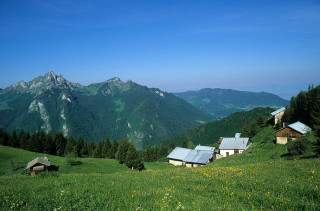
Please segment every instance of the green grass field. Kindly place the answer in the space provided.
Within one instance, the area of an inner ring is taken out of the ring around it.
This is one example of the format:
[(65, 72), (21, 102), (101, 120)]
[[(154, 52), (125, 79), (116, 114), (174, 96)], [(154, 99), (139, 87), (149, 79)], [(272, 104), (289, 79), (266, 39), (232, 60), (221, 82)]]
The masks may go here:
[[(70, 167), (66, 162), (66, 158), (48, 156), (52, 164), (60, 166), (59, 174), (32, 177), (21, 175), (21, 168), (25, 163), (36, 155), (43, 156), (27, 151), (0, 146), (0, 173), (0, 206), (5, 210), (11, 209), (32, 210), (60, 210), (83, 209), (106, 210), (158, 210), (162, 209), (171, 210), (181, 209), (192, 210), (282, 210), (320, 210), (320, 193), (319, 189), (320, 179), (320, 158), (306, 159), (296, 159), (290, 160), (280, 156), (286, 153), (286, 147), (262, 142), (263, 138), (273, 136), (273, 128), (267, 128), (254, 138), (254, 145), (242, 154), (224, 158), (202, 167), (195, 168), (175, 167), (163, 162), (145, 163), (147, 170), (140, 172), (131, 170), (124, 166), (118, 164), (116, 160), (100, 159), (79, 159), (83, 164)], [(12, 158), (18, 169), (10, 176), (8, 171)]]

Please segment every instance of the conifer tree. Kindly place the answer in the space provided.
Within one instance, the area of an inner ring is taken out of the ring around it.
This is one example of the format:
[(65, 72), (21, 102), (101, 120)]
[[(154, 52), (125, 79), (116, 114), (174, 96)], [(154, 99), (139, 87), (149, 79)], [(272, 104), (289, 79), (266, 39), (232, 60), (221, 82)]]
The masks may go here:
[(38, 152), (43, 152), (43, 148), (42, 143), (40, 139), (40, 133), (38, 132), (34, 132), (36, 133), (33, 133), (30, 137), (28, 141), (28, 149), (29, 151)]
[(195, 148), (195, 147), (192, 141), (188, 141), (187, 146), (188, 149), (192, 149)]
[(46, 135), (44, 145), (44, 153), (53, 154), (51, 155), (56, 155), (56, 151), (57, 152), (55, 144), (54, 144), (52, 135), (49, 133), (47, 134)]
[(110, 159), (115, 159), (115, 156), (117, 152), (118, 148), (118, 142), (115, 140), (113, 140), (112, 145), (108, 152), (108, 154)]
[(76, 154), (74, 155), (78, 156), (76, 152), (75, 146), (76, 148), (76, 142), (73, 136), (72, 135), (67, 139), (66, 146), (65, 150), (64, 155), (72, 154)]
[(27, 149), (27, 136), (23, 129), (19, 131), (18, 136), (19, 144), (20, 148), (25, 149)]
[(53, 142), (54, 142), (56, 146), (57, 154), (59, 156), (63, 156), (65, 151), (66, 144), (66, 140), (61, 131), (57, 131), (54, 135), (53, 138)]
[(175, 144), (174, 141), (171, 141), (169, 147), (170, 149), (174, 149), (175, 148)]
[(94, 151), (94, 157), (97, 158), (102, 158), (102, 152), (103, 142), (101, 141), (100, 140), (97, 144), (97, 145)]
[[(88, 154), (87, 149), (85, 149), (85, 141), (82, 136), (79, 136), (76, 142), (75, 147), (75, 153), (77, 157), (83, 157)], [(94, 149), (93, 150), (94, 152)]]
[(9, 144), (9, 134), (1, 128), (0, 129), (0, 144), (6, 146)]
[(186, 140), (184, 140), (181, 146), (183, 148), (187, 148), (187, 144)]
[(116, 158), (119, 162), (121, 164), (125, 163), (127, 151), (128, 151), (128, 148), (130, 144), (128, 140), (124, 139), (125, 140), (121, 140), (119, 143), (118, 149), (116, 154)]
[(89, 142), (89, 144), (87, 146), (88, 156), (90, 157), (94, 157), (95, 143), (94, 145), (93, 141)]
[(17, 130), (13, 130), (11, 137), (10, 144), (11, 147), (19, 147), (19, 142), (18, 137), (16, 131)]
[(106, 138), (103, 142), (102, 153), (102, 157), (105, 158), (111, 158), (108, 156), (108, 152), (111, 147), (112, 146), (110, 141), (109, 138)]
[(133, 144), (130, 143), (128, 146), (128, 149), (126, 154), (125, 163), (128, 167), (133, 169), (137, 169), (140, 164), (141, 166), (142, 161), (139, 153), (133, 145)]
[(264, 128), (265, 126), (265, 120), (263, 116), (261, 115), (259, 115), (257, 119), (257, 125), (259, 128), (260, 129)]

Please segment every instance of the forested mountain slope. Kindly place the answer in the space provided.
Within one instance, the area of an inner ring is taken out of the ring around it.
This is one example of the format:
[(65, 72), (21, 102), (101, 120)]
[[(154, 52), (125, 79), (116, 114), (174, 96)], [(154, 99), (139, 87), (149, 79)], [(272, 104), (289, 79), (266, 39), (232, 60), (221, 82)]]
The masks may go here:
[(50, 72), (43, 76), (40, 76), (29, 82), (21, 82), (0, 91), (0, 127), (7, 131), (23, 129), (26, 131), (32, 132), (41, 130), (53, 133), (58, 130), (62, 131), (65, 136), (82, 136), (87, 140), (92, 140), (97, 141), (107, 137), (118, 140), (127, 138), (134, 143), (136, 147), (141, 149), (146, 146), (177, 134), (185, 130), (200, 124), (199, 122), (205, 122), (213, 120), (212, 116), (204, 113), (177, 97), (169, 93), (163, 92), (158, 89), (150, 89), (130, 81), (123, 82), (118, 78), (114, 78), (104, 82), (85, 86), (75, 83), (70, 82), (57, 74)]
[(260, 107), (266, 107), (279, 108), (290, 103), (276, 95), (264, 92), (255, 92), (239, 91), (228, 89), (213, 89), (207, 88), (202, 90), (194, 91), (189, 91), (181, 93), (175, 93), (173, 94), (181, 98), (203, 111), (214, 116), (219, 119), (227, 116), (233, 113), (243, 111), (247, 111), (253, 108)]
[(195, 145), (201, 144), (202, 145), (211, 145), (217, 142), (220, 137), (234, 137), (235, 133), (241, 132), (242, 127), (245, 122), (250, 122), (255, 120), (261, 115), (266, 118), (270, 116), (273, 109), (268, 107), (266, 108), (256, 108), (249, 111), (238, 112), (231, 115), (220, 120), (215, 121), (203, 124), (187, 130), (184, 132), (169, 139), (162, 141), (163, 145), (168, 145), (172, 140), (176, 146), (181, 145), (183, 141), (191, 141)]

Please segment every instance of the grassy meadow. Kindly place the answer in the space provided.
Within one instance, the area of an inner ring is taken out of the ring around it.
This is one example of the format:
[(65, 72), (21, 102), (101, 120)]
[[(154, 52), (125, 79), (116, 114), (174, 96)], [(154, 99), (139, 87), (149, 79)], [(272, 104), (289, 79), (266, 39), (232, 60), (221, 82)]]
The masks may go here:
[[(304, 159), (288, 159), (284, 156), (287, 152), (285, 146), (274, 145), (266, 140), (273, 137), (273, 128), (266, 128), (253, 139), (254, 145), (242, 154), (228, 157), (198, 168), (175, 167), (163, 162), (145, 163), (147, 170), (140, 172), (131, 170), (124, 166), (118, 164), (116, 160), (100, 159), (90, 159), (86, 158), (78, 159), (83, 164), (76, 166), (68, 166), (65, 158), (49, 156), (51, 163), (60, 167), (58, 174), (50, 174), (31, 177), (23, 175), (20, 168), (29, 160), (35, 157), (36, 153), (8, 147), (0, 146), (0, 168), (1, 172), (0, 181), (0, 207), (5, 210), (13, 209), (30, 210), (65, 210), (78, 209), (111, 210), (174, 210), (178, 209), (195, 210), (320, 210), (320, 193), (319, 189), (320, 179), (320, 158)], [(17, 169), (10, 174), (10, 160), (14, 160)]]

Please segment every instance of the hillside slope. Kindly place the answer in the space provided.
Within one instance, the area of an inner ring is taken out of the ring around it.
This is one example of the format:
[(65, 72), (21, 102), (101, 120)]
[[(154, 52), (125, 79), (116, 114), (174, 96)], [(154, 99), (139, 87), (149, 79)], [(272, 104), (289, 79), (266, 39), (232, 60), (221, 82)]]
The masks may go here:
[(213, 89), (207, 88), (202, 90), (194, 91), (190, 91), (179, 93), (174, 93), (174, 95), (188, 102), (203, 111), (214, 116), (219, 119), (227, 116), (233, 113), (243, 111), (247, 111), (257, 107), (267, 107), (278, 108), (289, 104), (289, 101), (283, 99), (276, 95), (264, 92), (260, 92), (256, 93), (255, 92), (239, 91), (228, 89)]
[(123, 82), (118, 78), (114, 78), (104, 82), (85, 86), (70, 82), (62, 77), (50, 72), (43, 76), (40, 76), (29, 82), (20, 82), (17, 84), (0, 91), (0, 125), (4, 130), (9, 131), (20, 129), (31, 132), (42, 130), (53, 133), (59, 130), (63, 132), (65, 136), (82, 136), (87, 140), (92, 140), (97, 141), (107, 137), (117, 140), (127, 138), (133, 142), (137, 148), (141, 149), (146, 146), (172, 136), (190, 128), (213, 119), (210, 115), (204, 113), (177, 97), (169, 93), (163, 92), (158, 89), (150, 89), (144, 86), (139, 85), (131, 81)]
[(269, 117), (273, 109), (271, 108), (256, 108), (249, 111), (238, 112), (231, 115), (220, 120), (215, 121), (203, 124), (190, 129), (169, 139), (163, 140), (162, 143), (167, 146), (173, 140), (176, 146), (181, 145), (183, 141), (192, 141), (195, 145), (199, 144), (204, 145), (211, 145), (219, 140), (220, 137), (234, 137), (235, 133), (241, 132), (242, 127), (245, 122), (250, 122), (257, 119), (260, 114), (264, 117)]
[(10, 175), (9, 171), (11, 167), (10, 166), (12, 161), (13, 168), (11, 174), (16, 175), (22, 175), (25, 173), (24, 168), (27, 163), (36, 157), (48, 157), (52, 165), (59, 167), (58, 170), (59, 174), (78, 173), (107, 173), (124, 172), (130, 170), (124, 165), (120, 165), (118, 161), (114, 159), (109, 159), (87, 158), (78, 158), (74, 159), (82, 163), (81, 164), (72, 166), (67, 163), (68, 158), (40, 153), (32, 152), (25, 150), (9, 147), (0, 145), (0, 176), (6, 175)]
[[(259, 133), (254, 139), (253, 146), (241, 154), (232, 155), (201, 167), (195, 168), (175, 167), (170, 169), (148, 170), (140, 172), (129, 170), (110, 173), (97, 173), (96, 168), (88, 168), (86, 172), (80, 173), (75, 169), (57, 176), (50, 175), (37, 177), (0, 175), (0, 205), (2, 209), (43, 210), (65, 209), (132, 210), (158, 210), (162, 209), (171, 210), (181, 209), (190, 210), (210, 210), (214, 209), (221, 210), (272, 210), (318, 210), (320, 198), (319, 186), (320, 180), (320, 174), (318, 168), (320, 164), (320, 159), (289, 160), (282, 156), (286, 151), (286, 146), (273, 144), (270, 139), (274, 134), (274, 129), (269, 127)], [(4, 157), (2, 153), (7, 152), (6, 156), (16, 157), (15, 152), (11, 151), (6, 146), (4, 152), (0, 145), (0, 157)], [(19, 153), (22, 157), (30, 153), (20, 149)], [(103, 159), (92, 159), (93, 163), (102, 163)], [(100, 168), (109, 168), (107, 165)], [(121, 164), (116, 166), (121, 168)]]

